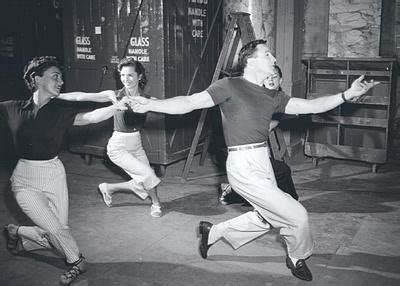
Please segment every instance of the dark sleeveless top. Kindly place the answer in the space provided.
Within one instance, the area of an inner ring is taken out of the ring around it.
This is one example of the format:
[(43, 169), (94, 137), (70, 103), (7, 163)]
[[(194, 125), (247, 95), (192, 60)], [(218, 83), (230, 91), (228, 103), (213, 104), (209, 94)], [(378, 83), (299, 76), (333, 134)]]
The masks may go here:
[[(146, 113), (143, 114), (139, 113), (135, 113), (129, 106), (127, 110), (119, 111), (118, 110), (114, 116), (114, 130), (119, 132), (123, 132), (127, 133), (139, 131), (143, 128), (146, 118)], [(127, 96), (127, 92), (125, 88), (116, 91), (116, 97), (118, 101)], [(149, 96), (142, 93), (139, 95), (144, 97), (149, 98)]]

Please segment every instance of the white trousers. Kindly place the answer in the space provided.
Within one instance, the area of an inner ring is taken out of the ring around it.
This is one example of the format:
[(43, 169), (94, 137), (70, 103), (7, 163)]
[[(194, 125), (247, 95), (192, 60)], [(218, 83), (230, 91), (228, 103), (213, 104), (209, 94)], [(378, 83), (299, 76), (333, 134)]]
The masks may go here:
[(150, 165), (144, 149), (143, 150), (140, 132), (126, 133), (114, 131), (107, 145), (107, 153), (111, 161), (122, 169), (132, 178), (129, 182), (133, 191), (143, 199), (148, 197), (147, 191), (153, 189), (160, 183), (160, 179), (156, 175)]
[(267, 147), (263, 147), (249, 150), (229, 152), (226, 165), (228, 180), (234, 190), (244, 198), (254, 207), (255, 211), (251, 211), (230, 220), (214, 225), (211, 230), (209, 240), (210, 244), (223, 237), (236, 249), (248, 242), (268, 232), (270, 228), (269, 224), (276, 228), (280, 228), (280, 233), (284, 238), (286, 242), (289, 255), (298, 259), (304, 259), (308, 257), (312, 254), (313, 246), (313, 242), (310, 231), (307, 212), (303, 206), (289, 195), (280, 190), (277, 186), (269, 156), (269, 151)]
[(17, 202), (23, 211), (37, 226), (21, 226), (18, 231), (20, 237), (25, 250), (29, 251), (46, 248), (53, 249), (69, 263), (77, 261), (80, 257), (80, 253), (76, 241), (72, 236), (68, 224), (68, 210), (69, 204), (65, 170), (61, 161), (57, 157), (50, 160), (42, 161), (36, 161), (21, 159), (18, 162), (11, 178), (11, 187)]

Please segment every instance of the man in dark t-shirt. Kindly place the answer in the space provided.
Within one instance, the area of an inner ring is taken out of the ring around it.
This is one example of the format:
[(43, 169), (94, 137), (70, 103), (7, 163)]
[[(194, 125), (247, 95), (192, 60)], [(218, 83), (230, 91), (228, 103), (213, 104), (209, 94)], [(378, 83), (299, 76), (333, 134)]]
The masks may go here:
[(324, 112), (336, 107), (344, 102), (360, 97), (378, 82), (363, 81), (363, 75), (353, 82), (350, 89), (334, 95), (322, 96), (312, 100), (290, 97), (281, 91), (269, 90), (263, 87), (264, 80), (274, 72), (275, 60), (264, 40), (256, 40), (245, 44), (239, 52), (238, 63), (244, 74), (240, 77), (225, 78), (215, 82), (204, 91), (188, 96), (179, 96), (161, 100), (156, 100), (141, 98), (136, 99), (132, 109), (136, 112), (146, 112), (150, 111), (174, 114), (182, 114), (198, 109), (209, 108), (215, 105), (220, 106), (225, 141), (228, 148), (226, 167), (228, 180), (234, 189), (254, 207), (254, 211), (250, 211), (227, 221), (216, 224), (204, 221), (200, 222), (198, 227), (200, 256), (207, 258), (209, 248), (222, 238), (236, 249), (269, 231), (271, 225), (279, 230), (286, 243), (287, 251), (286, 264), (294, 276), (303, 280), (312, 280), (312, 274), (305, 261), (312, 253), (314, 243), (311, 236), (307, 211), (300, 203), (280, 190), (277, 186), (269, 158), (269, 151), (266, 141), (269, 135), (269, 127), (273, 113), (303, 114)]
[[(298, 196), (293, 182), (291, 170), (289, 166), (282, 160), (275, 159), (272, 155), (270, 159), (273, 171), (279, 188), (286, 193), (290, 195), (296, 200), (298, 200)], [(219, 199), (220, 203), (226, 205), (231, 204), (240, 203), (244, 205), (250, 205), (247, 201), (236, 192), (229, 183), (221, 183), (219, 190), (220, 195)], [(271, 90), (281, 90), (282, 76), (282, 72), (279, 66), (275, 64), (274, 70), (274, 74), (267, 77), (263, 84), (264, 87)], [(273, 118), (270, 124), (269, 129), (271, 133), (276, 127), (277, 128), (279, 121)]]

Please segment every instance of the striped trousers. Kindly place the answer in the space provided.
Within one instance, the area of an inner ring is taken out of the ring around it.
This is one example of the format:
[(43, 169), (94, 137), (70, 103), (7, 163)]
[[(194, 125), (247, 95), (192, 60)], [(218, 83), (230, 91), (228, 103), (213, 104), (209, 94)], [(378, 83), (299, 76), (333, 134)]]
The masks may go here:
[(56, 157), (50, 160), (38, 161), (20, 159), (17, 164), (11, 178), (11, 187), (17, 202), (23, 211), (33, 222), (37, 226), (21, 226), (17, 232), (21, 238), (24, 249), (28, 251), (43, 249), (53, 249), (59, 255), (65, 259), (67, 263), (72, 263), (80, 259), (80, 252), (76, 242), (72, 236), (68, 224), (68, 210), (69, 204), (65, 170), (61, 161)]

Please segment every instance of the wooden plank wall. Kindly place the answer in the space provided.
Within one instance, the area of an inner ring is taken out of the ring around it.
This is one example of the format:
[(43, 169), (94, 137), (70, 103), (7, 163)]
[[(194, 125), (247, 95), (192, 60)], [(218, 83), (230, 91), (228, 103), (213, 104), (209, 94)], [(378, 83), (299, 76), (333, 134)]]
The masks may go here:
[[(396, 108), (394, 120), (392, 147), (390, 151), (391, 158), (396, 159), (394, 160), (400, 161), (400, 75), (397, 71), (397, 78), (396, 101)], [(400, 55), (400, 0), (396, 0), (394, 10), (395, 8), (395, 41), (394, 45), (396, 49), (397, 66), (399, 65)]]
[(328, 42), (329, 20), (329, 0), (308, 0), (305, 4), (304, 31), (305, 30), (304, 38), (304, 42), (303, 55), (307, 57), (326, 56), (328, 51)]

